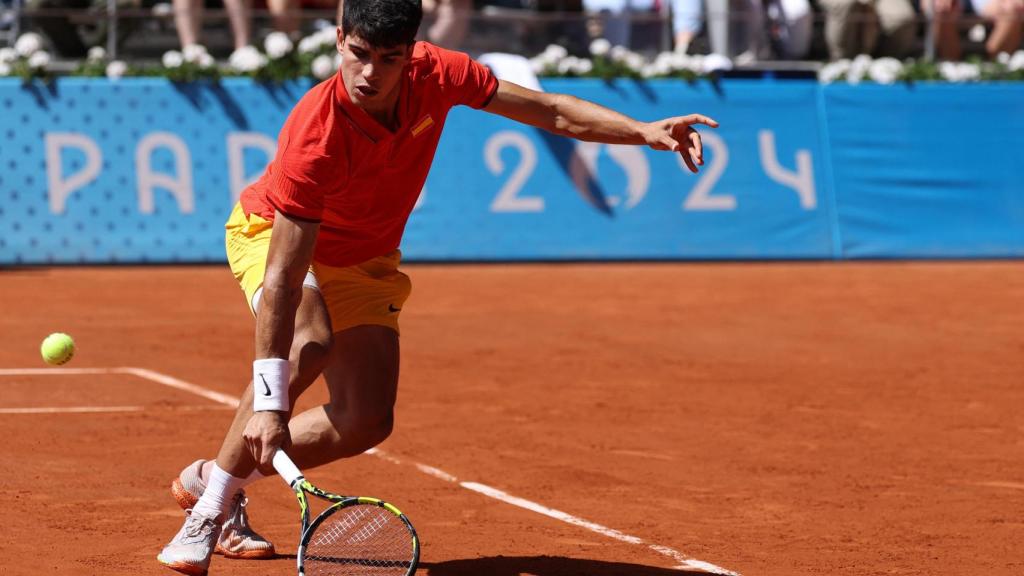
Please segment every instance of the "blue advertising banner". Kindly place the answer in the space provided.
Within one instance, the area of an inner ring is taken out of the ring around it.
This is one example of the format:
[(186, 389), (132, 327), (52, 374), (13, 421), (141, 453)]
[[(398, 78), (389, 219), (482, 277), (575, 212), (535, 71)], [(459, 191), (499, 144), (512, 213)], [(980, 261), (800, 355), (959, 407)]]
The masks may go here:
[[(719, 130), (703, 130), (706, 162), (699, 175), (690, 175), (677, 155), (634, 146), (599, 145), (559, 137), (486, 113), (459, 107), (451, 113), (432, 169), (402, 245), (407, 260), (677, 259), (1015, 256), (1024, 252), (1024, 172), (1018, 159), (1024, 140), (1024, 86), (821, 87), (817, 83), (728, 80), (722, 82), (549, 80), (542, 87), (592, 100), (644, 120), (700, 112), (721, 121)], [(310, 83), (265, 85), (242, 79), (186, 85), (141, 78), (111, 82), (104, 79), (62, 79), (50, 86), (0, 79), (0, 219), (0, 264), (224, 261), (223, 224), (240, 191), (258, 175), (276, 150), (276, 132)]]
[(855, 86), (825, 86), (823, 91), (839, 224), (843, 255), (850, 258), (1013, 257), (1024, 255), (1024, 84), (975, 85)]
[[(645, 121), (698, 112), (722, 121), (719, 130), (703, 129), (706, 161), (699, 175), (689, 173), (678, 154), (654, 151), (645, 147), (578, 142), (471, 109), (456, 109), (450, 117), (424, 195), (408, 226), (404, 251), (412, 258), (446, 259), (759, 258), (830, 258), (832, 254), (827, 202), (820, 197), (816, 159), (822, 155), (815, 115), (816, 87), (806, 83), (769, 85), (759, 82), (730, 82), (717, 89), (707, 83), (618, 81), (610, 84), (594, 80), (544, 81), (546, 91), (572, 93)], [(765, 103), (771, 101), (772, 114), (765, 114)]]

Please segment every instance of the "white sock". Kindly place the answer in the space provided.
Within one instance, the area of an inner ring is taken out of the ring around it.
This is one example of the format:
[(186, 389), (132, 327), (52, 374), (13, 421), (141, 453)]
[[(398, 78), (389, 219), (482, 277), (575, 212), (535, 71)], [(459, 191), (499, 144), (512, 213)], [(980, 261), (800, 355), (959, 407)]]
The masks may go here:
[(246, 479), (234, 477), (214, 464), (207, 480), (205, 490), (193, 509), (194, 512), (209, 518), (214, 518), (220, 521), (231, 500), (242, 486)]

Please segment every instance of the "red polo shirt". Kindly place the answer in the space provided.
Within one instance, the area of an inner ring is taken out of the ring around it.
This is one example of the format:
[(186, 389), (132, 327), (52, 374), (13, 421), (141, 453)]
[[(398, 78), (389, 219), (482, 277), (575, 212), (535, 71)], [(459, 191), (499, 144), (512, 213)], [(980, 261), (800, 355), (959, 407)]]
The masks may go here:
[(246, 215), (255, 213), (270, 221), (276, 210), (293, 217), (321, 222), (314, 259), (331, 266), (350, 266), (390, 252), (398, 247), (407, 221), (425, 181), (449, 110), (460, 104), (480, 109), (488, 104), (499, 84), (490, 70), (459, 52), (446, 50), (424, 42), (417, 42), (405, 72), (398, 105), (399, 128), (393, 133), (351, 102), (340, 73), (312, 88), (294, 108), (279, 134), (277, 154), (259, 180), (244, 190), (240, 200)]

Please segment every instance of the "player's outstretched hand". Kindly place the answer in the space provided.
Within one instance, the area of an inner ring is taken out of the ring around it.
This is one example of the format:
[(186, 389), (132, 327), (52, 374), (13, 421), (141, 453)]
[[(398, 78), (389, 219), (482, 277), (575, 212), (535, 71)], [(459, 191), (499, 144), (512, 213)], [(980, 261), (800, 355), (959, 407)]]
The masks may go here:
[(689, 170), (695, 174), (698, 170), (698, 166), (703, 165), (703, 155), (701, 139), (699, 133), (691, 126), (701, 124), (714, 128), (718, 127), (718, 122), (706, 116), (698, 114), (691, 114), (684, 116), (674, 117), (649, 123), (647, 132), (645, 136), (648, 145), (655, 150), (665, 150), (678, 152), (682, 157)]
[(274, 454), (280, 449), (287, 448), (290, 443), (290, 437), (288, 429), (288, 416), (285, 412), (267, 411), (258, 411), (249, 420), (243, 433), (243, 441), (252, 454), (258, 469), (265, 474), (273, 474), (274, 470), (272, 462)]

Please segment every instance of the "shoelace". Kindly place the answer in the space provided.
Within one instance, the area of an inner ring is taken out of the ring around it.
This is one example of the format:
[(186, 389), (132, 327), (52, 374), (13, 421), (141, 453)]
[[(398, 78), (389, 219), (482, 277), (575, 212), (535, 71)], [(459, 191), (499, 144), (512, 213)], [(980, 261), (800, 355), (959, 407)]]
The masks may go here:
[(185, 525), (185, 535), (194, 538), (202, 535), (205, 528), (208, 524), (211, 531), (215, 525), (211, 519), (201, 516), (193, 515), (192, 510), (188, 510), (188, 519)]
[(240, 531), (248, 531), (249, 527), (246, 509), (248, 499), (244, 492), (240, 490), (233, 500), (230, 518), (236, 522), (237, 526)]

